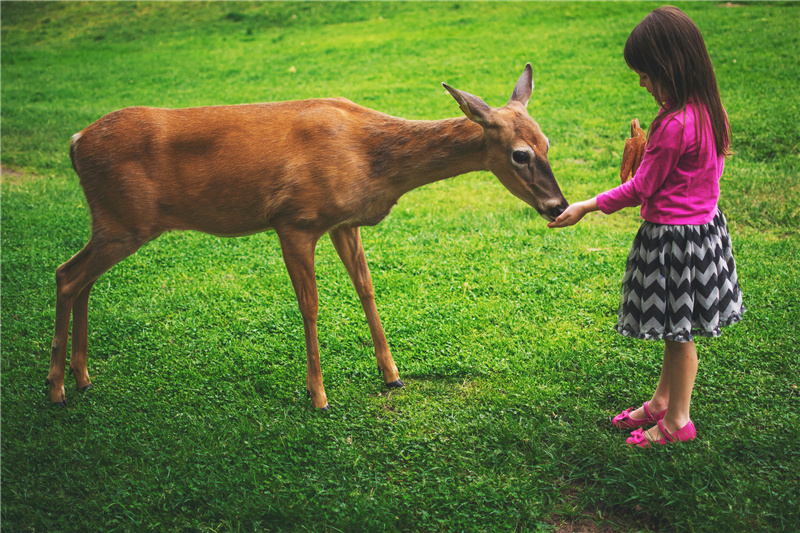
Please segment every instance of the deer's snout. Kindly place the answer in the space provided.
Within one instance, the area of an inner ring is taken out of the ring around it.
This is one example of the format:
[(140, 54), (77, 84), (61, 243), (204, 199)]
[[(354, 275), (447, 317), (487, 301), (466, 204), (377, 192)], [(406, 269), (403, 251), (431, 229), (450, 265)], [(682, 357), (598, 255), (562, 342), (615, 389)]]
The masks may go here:
[(548, 208), (538, 209), (537, 210), (542, 217), (549, 222), (554, 221), (559, 215), (565, 211), (569, 204), (565, 202), (564, 203), (554, 206)]
[(552, 207), (548, 210), (548, 215), (552, 217), (553, 221), (554, 220), (561, 214), (565, 211), (568, 206), (568, 204), (564, 204)]

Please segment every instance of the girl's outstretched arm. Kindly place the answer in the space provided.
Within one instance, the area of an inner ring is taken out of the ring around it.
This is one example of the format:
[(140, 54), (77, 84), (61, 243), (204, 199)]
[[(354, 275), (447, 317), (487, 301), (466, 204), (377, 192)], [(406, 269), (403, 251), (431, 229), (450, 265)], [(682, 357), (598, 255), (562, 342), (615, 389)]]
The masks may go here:
[(596, 197), (584, 201), (574, 203), (568, 206), (566, 210), (553, 221), (548, 224), (548, 228), (557, 228), (570, 226), (575, 224), (581, 220), (587, 213), (598, 210), (597, 199)]

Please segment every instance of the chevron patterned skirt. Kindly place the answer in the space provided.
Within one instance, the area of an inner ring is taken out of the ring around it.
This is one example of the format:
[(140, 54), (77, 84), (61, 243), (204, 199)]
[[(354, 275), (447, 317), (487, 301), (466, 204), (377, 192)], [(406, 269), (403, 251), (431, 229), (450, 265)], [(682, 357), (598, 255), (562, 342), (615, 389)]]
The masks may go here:
[(724, 215), (719, 211), (710, 223), (702, 225), (665, 225), (644, 221), (635, 238), (626, 264), (616, 330), (623, 335), (643, 339), (663, 339), (684, 342), (691, 341), (695, 335), (714, 337), (721, 335), (720, 328), (740, 321), (745, 310), (742, 304), (742, 292), (738, 283), (731, 242)]

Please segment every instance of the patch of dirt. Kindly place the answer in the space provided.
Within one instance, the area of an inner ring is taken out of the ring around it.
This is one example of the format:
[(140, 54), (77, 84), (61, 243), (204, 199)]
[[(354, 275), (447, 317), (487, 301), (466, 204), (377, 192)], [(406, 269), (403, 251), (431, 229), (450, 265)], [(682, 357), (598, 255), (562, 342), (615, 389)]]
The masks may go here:
[[(556, 533), (615, 533), (660, 531), (659, 525), (650, 516), (640, 512), (641, 508), (637, 506), (635, 513), (629, 514), (624, 511), (609, 513), (590, 507), (583, 510), (578, 517), (570, 518), (560, 516), (557, 510), (544, 521), (553, 527)], [(575, 509), (582, 493), (587, 490), (592, 490), (579, 481), (573, 481), (561, 487), (562, 501), (561, 507), (565, 509)]]
[(621, 516), (617, 513), (600, 517), (599, 513), (586, 511), (578, 518), (563, 518), (552, 515), (544, 522), (554, 527), (553, 531), (557, 533), (601, 533), (652, 532), (662, 530), (649, 519), (643, 519)]
[(559, 533), (615, 533), (620, 530), (614, 528), (611, 524), (607, 522), (603, 525), (598, 525), (594, 520), (588, 519), (581, 519), (577, 520), (570, 520), (560, 523), (550, 523), (555, 526), (554, 532)]
[(12, 186), (20, 185), (24, 183), (28, 183), (42, 178), (41, 177), (33, 174), (29, 174), (13, 169), (6, 167), (0, 167), (0, 180), (7, 185)]

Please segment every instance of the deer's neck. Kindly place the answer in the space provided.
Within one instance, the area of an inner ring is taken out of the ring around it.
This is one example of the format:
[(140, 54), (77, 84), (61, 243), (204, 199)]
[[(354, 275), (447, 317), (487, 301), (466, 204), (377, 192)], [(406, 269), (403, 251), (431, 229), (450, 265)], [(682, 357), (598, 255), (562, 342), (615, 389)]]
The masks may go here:
[(482, 128), (466, 118), (458, 118), (433, 121), (398, 121), (383, 125), (370, 136), (374, 143), (371, 150), (371, 172), (375, 178), (384, 180), (400, 195), (423, 185), (469, 172), (485, 169), (485, 141)]

